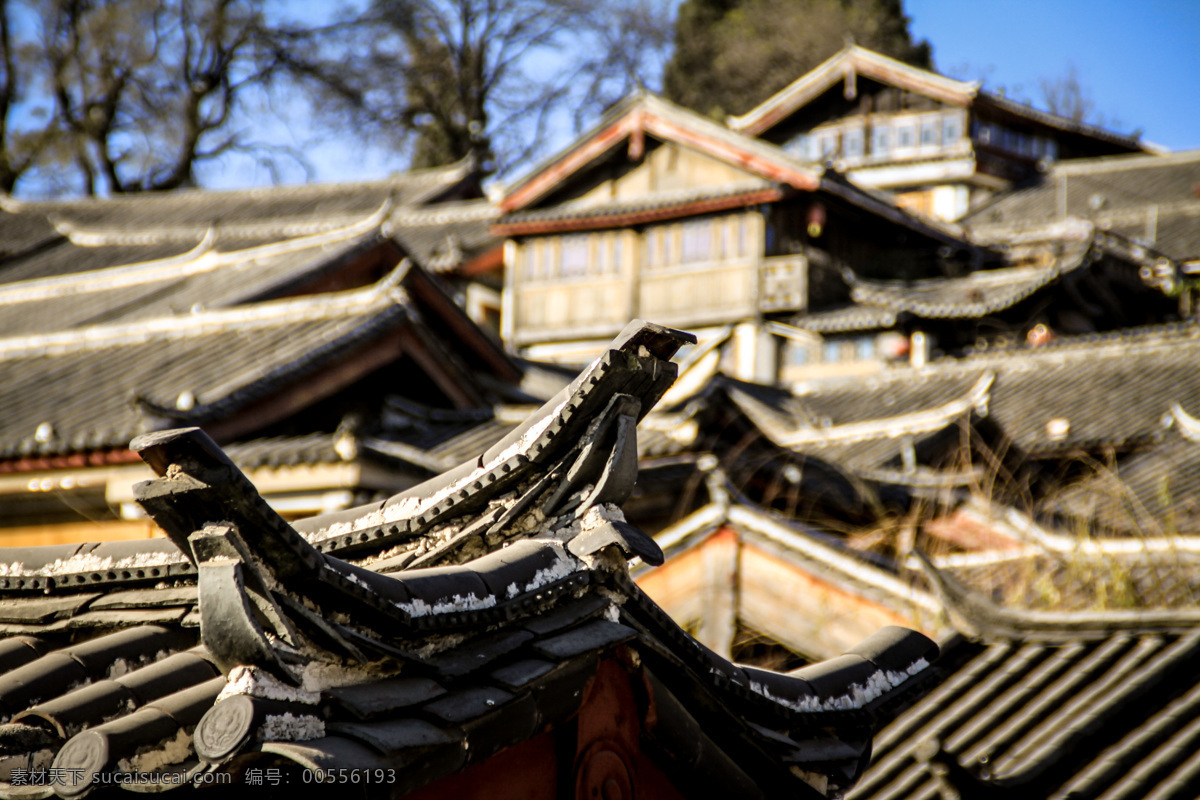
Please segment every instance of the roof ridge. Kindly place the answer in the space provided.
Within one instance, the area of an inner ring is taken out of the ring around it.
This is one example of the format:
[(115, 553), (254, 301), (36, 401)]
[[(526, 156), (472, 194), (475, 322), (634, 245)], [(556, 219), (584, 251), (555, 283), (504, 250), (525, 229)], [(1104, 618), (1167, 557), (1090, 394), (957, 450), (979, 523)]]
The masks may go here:
[(82, 294), (103, 291), (207, 272), (238, 262), (280, 255), (321, 246), (365, 235), (378, 229), (390, 203), (385, 203), (380, 209), (350, 225), (302, 237), (258, 245), (238, 250), (221, 251), (216, 248), (218, 238), (217, 229), (211, 226), (197, 246), (182, 254), (166, 258), (111, 267), (75, 274), (33, 279), (0, 286), (0, 306), (39, 300), (70, 294)]
[[(60, 199), (24, 200), (9, 197), (8, 202), (20, 204), (20, 210), (62, 208), (145, 203), (159, 203), (166, 199), (187, 199), (193, 197), (236, 196), (298, 196), (345, 192), (358, 188), (413, 185), (425, 181), (441, 185), (461, 179), (468, 169), (470, 160), (463, 159), (450, 165), (430, 167), (391, 174), (383, 178), (355, 181), (311, 182), (217, 189), (195, 187), (164, 192), (143, 192), (109, 196)], [(0, 205), (0, 209), (9, 210), (8, 206)]]
[(1164, 153), (1139, 153), (1121, 154), (1059, 161), (1054, 164), (1047, 178), (1064, 173), (1068, 175), (1099, 173), (1135, 169), (1165, 167), (1181, 163), (1200, 162), (1200, 149), (1188, 150)]
[(986, 408), (990, 389), (996, 377), (994, 372), (985, 372), (965, 394), (933, 407), (891, 416), (830, 426), (826, 428), (814, 427), (798, 429), (792, 433), (780, 438), (779, 444), (786, 447), (835, 441), (848, 443), (886, 436), (892, 438), (905, 434), (924, 433), (940, 429), (958, 416), (971, 410)]
[(139, 343), (158, 338), (168, 339), (199, 335), (214, 330), (252, 330), (299, 322), (368, 315), (394, 304), (402, 305), (406, 296), (399, 286), (399, 279), (411, 267), (406, 259), (394, 270), (372, 286), (348, 291), (269, 301), (184, 315), (165, 316), (131, 322), (91, 326), (73, 330), (0, 339), (0, 359), (60, 354)]
[(870, 73), (873, 69), (897, 73), (902, 77), (935, 83), (943, 92), (962, 94), (964, 100), (971, 99), (979, 90), (979, 83), (962, 81), (902, 62), (878, 52), (857, 45), (849, 44), (817, 66), (797, 78), (782, 89), (743, 115), (729, 117), (726, 122), (734, 131), (754, 128), (777, 107), (803, 100), (804, 94), (827, 82), (831, 85), (844, 73), (847, 66), (855, 67), (856, 74), (865, 65)]

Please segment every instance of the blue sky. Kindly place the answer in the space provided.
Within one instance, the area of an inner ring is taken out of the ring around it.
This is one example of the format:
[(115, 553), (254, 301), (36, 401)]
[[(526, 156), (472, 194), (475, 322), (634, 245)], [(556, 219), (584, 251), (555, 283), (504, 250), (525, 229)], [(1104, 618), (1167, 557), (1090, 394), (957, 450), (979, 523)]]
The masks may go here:
[(1108, 127), (1127, 133), (1141, 128), (1144, 140), (1175, 150), (1200, 148), (1200, 1), (1194, 0), (935, 0), (905, 0), (913, 37), (931, 41), (937, 71), (971, 81), (986, 75), (988, 85), (1002, 85), (1040, 106), (1039, 79), (1065, 75), (1072, 64)]
[[(936, 71), (965, 80), (984, 79), (988, 88), (1004, 87), (1009, 95), (1041, 107), (1040, 79), (1062, 77), (1072, 66), (1107, 127), (1126, 134), (1140, 129), (1145, 140), (1172, 150), (1200, 148), (1200, 0), (904, 0), (914, 38), (931, 41)], [(381, 150), (350, 141), (343, 135), (324, 136), (298, 119), (290, 130), (268, 123), (266, 114), (258, 125), (277, 140), (304, 150), (315, 168), (309, 179), (320, 181), (361, 180), (381, 177), (404, 166), (402, 160)], [(205, 183), (216, 188), (269, 183), (272, 176), (251, 163), (225, 163), (206, 172)], [(570, 142), (570, 130), (563, 130), (548, 143), (550, 152)], [(280, 0), (285, 8), (308, 7), (310, 0)], [(305, 175), (285, 171), (284, 182), (304, 181)], [(680, 0), (661, 0), (675, 6)]]

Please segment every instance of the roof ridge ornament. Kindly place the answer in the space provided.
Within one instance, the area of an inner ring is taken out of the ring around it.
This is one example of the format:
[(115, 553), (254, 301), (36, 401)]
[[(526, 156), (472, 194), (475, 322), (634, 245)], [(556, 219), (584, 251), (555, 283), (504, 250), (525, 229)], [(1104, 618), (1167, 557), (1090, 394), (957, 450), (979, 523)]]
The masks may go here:
[[(514, 607), (550, 601), (556, 593), (586, 583), (592, 570), (624, 570), (629, 557), (660, 564), (663, 552), (649, 536), (625, 522), (619, 506), (630, 494), (637, 474), (636, 424), (672, 383), (677, 370), (669, 360), (683, 344), (695, 342), (692, 335), (636, 320), (614, 341), (611, 349), (521, 426), (478, 458), (384, 503), (317, 518), (294, 528), (268, 506), (243, 473), (199, 427), (138, 436), (131, 444), (160, 478), (136, 485), (134, 496), (199, 571), (202, 636), (223, 671), (251, 664), (295, 685), (304, 681), (297, 664), (348, 659), (361, 664), (383, 656), (420, 658), (393, 643), (434, 617), (442, 624), (470, 624), (511, 614)], [(378, 574), (321, 552), (347, 540), (368, 542), (375, 553), (390, 551), (389, 566), (406, 570), (396, 578)], [(519, 563), (526, 568), (502, 586), (485, 586), (479, 577)], [(460, 570), (460, 579), (423, 581), (424, 566)], [(319, 608), (348, 610), (330, 620), (313, 610)]]

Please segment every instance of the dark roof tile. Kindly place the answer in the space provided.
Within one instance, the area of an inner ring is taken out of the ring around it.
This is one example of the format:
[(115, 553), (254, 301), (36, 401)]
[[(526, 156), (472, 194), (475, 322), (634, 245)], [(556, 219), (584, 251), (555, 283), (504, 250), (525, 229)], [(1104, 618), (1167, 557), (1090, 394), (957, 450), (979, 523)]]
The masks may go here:
[(370, 723), (362, 722), (334, 722), (327, 727), (330, 733), (345, 736), (368, 745), (383, 755), (390, 755), (405, 751), (449, 744), (459, 744), (460, 738), (424, 720), (409, 718)]
[(366, 720), (387, 715), (393, 712), (424, 704), (445, 694), (447, 690), (430, 678), (414, 677), (388, 679), (362, 684), (331, 688), (326, 691), (339, 706), (351, 712), (355, 718)]
[[(53, 718), (71, 738), (64, 745), (25, 726), (0, 733), (27, 748), (9, 766), (41, 763), (82, 768), (85, 782), (58, 788), (61, 794), (82, 793), (93, 773), (158, 769), (239, 771), (251, 765), (396, 770), (395, 794), (411, 791), (546, 730), (553, 732), (591, 701), (586, 685), (626, 680), (637, 710), (627, 721), (653, 736), (652, 756), (690, 759), (684, 783), (727, 788), (738, 796), (805, 796), (813, 793), (790, 765), (829, 779), (837, 792), (856, 778), (874, 726), (888, 717), (877, 697), (840, 709), (837, 693), (880, 672), (874, 663), (851, 656), (816, 678), (813, 705), (752, 692), (746, 672), (695, 641), (632, 583), (621, 541), (576, 557), (572, 543), (620, 522), (619, 503), (631, 492), (632, 476), (613, 477), (613, 464), (634, 451), (633, 422), (663, 393), (673, 371), (665, 363), (682, 337), (650, 326), (629, 332), (600, 363), (540, 411), (496, 452), (402, 496), (316, 521), (305, 532), (319, 542), (395, 527), (354, 551), (355, 564), (319, 550), (270, 508), (229, 458), (196, 428), (156, 433), (132, 444), (160, 477), (139, 487), (138, 497), (180, 549), (199, 564), (174, 580), (196, 588), (203, 624), (199, 631), (176, 624), (157, 629), (134, 627), (106, 637), (86, 624), (120, 627), (119, 617), (170, 612), (191, 615), (192, 594), (180, 586), (154, 589), (117, 583), (105, 608), (71, 607), (48, 626), (72, 623), (75, 639), (0, 676), (0, 708), (29, 720)], [(893, 633), (867, 650), (880, 664), (900, 665), (910, 652), (931, 652), (927, 639)], [(406, 550), (437, 555), (432, 567), (377, 574), (370, 569)], [(131, 672), (128, 667), (192, 645), (198, 632), (207, 652), (183, 653)], [(896, 703), (917, 684), (890, 680), (874, 688)], [(773, 676), (769, 683), (794, 699), (807, 684), (795, 677)], [(50, 599), (75, 590), (46, 573)], [(136, 710), (120, 711), (127, 689), (138, 694)], [(657, 717), (639, 703), (652, 690)], [(229, 676), (211, 678), (210, 656)], [(463, 541), (459, 549), (441, 548), (446, 541)]]
[(537, 652), (549, 658), (563, 660), (589, 652), (593, 652), (623, 642), (628, 641), (636, 636), (635, 631), (619, 623), (602, 620), (596, 620), (579, 627), (538, 642), (534, 647)]

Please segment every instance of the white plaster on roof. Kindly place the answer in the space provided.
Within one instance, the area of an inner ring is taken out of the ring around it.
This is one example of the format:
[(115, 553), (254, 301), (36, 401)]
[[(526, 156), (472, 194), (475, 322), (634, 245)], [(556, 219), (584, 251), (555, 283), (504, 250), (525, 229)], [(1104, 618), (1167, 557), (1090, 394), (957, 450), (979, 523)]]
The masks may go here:
[(397, 607), (405, 611), (412, 617), (420, 617), (439, 614), (480, 610), (494, 607), (498, 601), (494, 595), (487, 595), (481, 598), (469, 592), (466, 596), (457, 594), (452, 597), (442, 599), (432, 605), (419, 598), (407, 603), (394, 603)]
[(578, 563), (562, 554), (556, 553), (557, 557), (555, 562), (549, 567), (538, 570), (527, 584), (522, 588), (515, 582), (511, 583), (506, 590), (507, 599), (512, 599), (520, 594), (532, 592), (583, 569), (583, 565)]
[(245, 695), (273, 700), (302, 703), (309, 705), (316, 705), (320, 699), (319, 691), (306, 690), (285, 684), (265, 671), (255, 666), (240, 665), (233, 668), (228, 675), (227, 683), (218, 696), (216, 702), (235, 695)]
[(174, 736), (161, 745), (128, 759), (118, 761), (117, 770), (128, 773), (151, 773), (165, 767), (171, 767), (187, 760), (193, 753), (192, 738), (186, 729), (181, 727)]
[(315, 715), (297, 715), (287, 712), (279, 715), (267, 715), (257, 735), (260, 740), (271, 741), (306, 741), (320, 738), (325, 735), (325, 722)]
[(158, 551), (141, 553), (114, 561), (113, 557), (109, 556), (103, 558), (92, 553), (77, 554), (65, 559), (58, 559), (35, 570), (26, 568), (22, 562), (0, 563), (0, 576), (25, 577), (47, 577), (88, 572), (98, 572), (168, 566), (184, 561), (181, 555)]
[(748, 687), (753, 691), (783, 706), (799, 712), (814, 713), (857, 709), (862, 708), (902, 684), (911, 677), (928, 668), (930, 664), (922, 657), (909, 666), (905, 672), (882, 670), (877, 670), (862, 684), (857, 683), (849, 685), (846, 694), (823, 698), (812, 696), (806, 696), (793, 700), (775, 696), (762, 684), (751, 681)]

